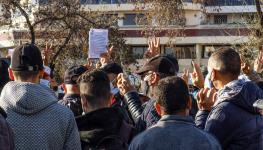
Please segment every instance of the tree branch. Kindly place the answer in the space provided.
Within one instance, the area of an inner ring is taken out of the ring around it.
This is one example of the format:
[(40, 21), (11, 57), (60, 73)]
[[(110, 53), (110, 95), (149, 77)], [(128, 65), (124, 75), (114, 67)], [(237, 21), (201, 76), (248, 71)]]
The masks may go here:
[(30, 31), (31, 37), (31, 43), (34, 44), (35, 44), (35, 37), (36, 39), (35, 34), (34, 27), (31, 23), (31, 22), (27, 13), (21, 6), (17, 1), (13, 0), (11, 0), (10, 3), (21, 12), (22, 15), (26, 20), (27, 25)]

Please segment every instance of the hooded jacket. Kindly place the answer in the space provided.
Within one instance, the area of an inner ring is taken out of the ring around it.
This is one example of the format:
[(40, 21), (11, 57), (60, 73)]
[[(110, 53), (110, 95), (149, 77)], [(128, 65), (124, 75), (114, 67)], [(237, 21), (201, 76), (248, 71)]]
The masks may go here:
[(223, 149), (228, 150), (263, 150), (263, 116), (260, 115), (258, 110), (253, 107), (253, 103), (259, 99), (263, 99), (263, 92), (258, 86), (251, 82), (246, 82), (242, 80), (236, 80), (227, 84), (223, 89), (219, 91), (216, 103), (212, 109), (211, 112), (199, 111), (196, 118), (196, 125), (201, 128), (216, 136), (222, 145)]
[(134, 133), (133, 127), (128, 124), (124, 119), (122, 112), (119, 109), (115, 108), (105, 108), (97, 110), (88, 113), (83, 116), (77, 117), (76, 120), (79, 129), (82, 145), (83, 150), (85, 150), (91, 148), (103, 149), (110, 150), (108, 149), (120, 150), (127, 149), (127, 145), (133, 136), (133, 131)]
[(69, 109), (64, 106), (57, 104), (57, 99), (54, 93), (50, 89), (40, 85), (41, 84), (36, 84), (24, 82), (9, 82), (4, 88), (1, 95), (0, 100), (0, 105), (6, 112), (8, 116), (7, 120), (13, 130), (14, 134), (15, 149), (34, 150), (73, 150), (71, 149), (77, 150), (81, 149), (79, 136), (76, 124), (73, 113)]

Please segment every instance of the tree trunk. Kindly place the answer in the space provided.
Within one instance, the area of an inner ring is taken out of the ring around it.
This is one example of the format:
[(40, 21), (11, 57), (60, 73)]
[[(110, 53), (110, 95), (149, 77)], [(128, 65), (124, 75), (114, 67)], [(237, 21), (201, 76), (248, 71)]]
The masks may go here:
[(26, 21), (31, 37), (31, 43), (34, 44), (35, 44), (35, 38), (36, 40), (34, 26), (32, 25), (29, 17), (27, 13), (22, 7), (19, 2), (20, 1), (12, 0), (14, 1), (10, 1), (13, 6), (19, 10), (24, 18), (26, 19)]
[(62, 45), (60, 46), (58, 50), (54, 56), (51, 60), (49, 66), (51, 69), (51, 73), (52, 75), (55, 68), (55, 63), (58, 57), (63, 50), (69, 42), (71, 38), (74, 31), (73, 29), (70, 29), (70, 31), (67, 37), (64, 41)]

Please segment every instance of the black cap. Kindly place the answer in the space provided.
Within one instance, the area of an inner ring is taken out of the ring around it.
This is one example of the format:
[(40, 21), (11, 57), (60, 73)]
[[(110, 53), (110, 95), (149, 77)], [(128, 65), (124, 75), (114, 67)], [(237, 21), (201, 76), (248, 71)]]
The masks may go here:
[(11, 58), (11, 69), (15, 71), (38, 71), (43, 70), (43, 63), (41, 55), (41, 53), (38, 47), (33, 44), (28, 44), (28, 43), (17, 47), (14, 51)]
[(137, 74), (141, 75), (149, 71), (152, 71), (168, 75), (176, 75), (177, 71), (177, 69), (174, 63), (166, 56), (158, 56), (151, 58), (143, 67), (136, 72)]
[(77, 81), (79, 77), (80, 76), (88, 70), (87, 68), (81, 65), (77, 66), (73, 66), (67, 69), (64, 75), (64, 83), (67, 84), (77, 84)]
[(123, 72), (123, 70), (121, 66), (119, 64), (115, 63), (111, 63), (106, 65), (101, 69), (108, 74), (109, 73), (118, 74)]

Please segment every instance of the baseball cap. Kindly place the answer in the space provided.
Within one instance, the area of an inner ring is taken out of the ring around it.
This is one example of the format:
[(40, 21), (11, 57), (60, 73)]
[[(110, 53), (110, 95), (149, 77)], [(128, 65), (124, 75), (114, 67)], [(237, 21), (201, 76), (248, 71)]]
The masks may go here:
[(14, 71), (38, 71), (43, 70), (43, 63), (41, 53), (38, 47), (33, 44), (28, 44), (28, 43), (17, 47), (14, 51), (11, 58), (11, 69)]
[(111, 63), (106, 65), (101, 69), (105, 72), (108, 73), (118, 74), (123, 72), (123, 70), (121, 66), (119, 64), (115, 63)]
[(77, 65), (79, 66), (73, 66), (69, 68), (65, 71), (64, 78), (64, 83), (67, 84), (77, 84), (77, 81), (79, 77), (80, 76), (88, 70), (87, 68), (81, 65)]
[(141, 75), (149, 71), (152, 71), (164, 74), (171, 75), (176, 75), (177, 70), (176, 69), (178, 68), (176, 68), (174, 63), (168, 58), (170, 57), (164, 56), (160, 56), (160, 55), (152, 58), (140, 69), (135, 73)]

